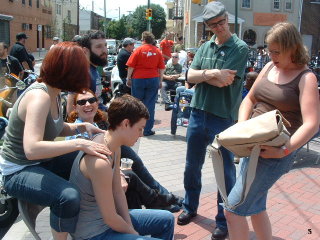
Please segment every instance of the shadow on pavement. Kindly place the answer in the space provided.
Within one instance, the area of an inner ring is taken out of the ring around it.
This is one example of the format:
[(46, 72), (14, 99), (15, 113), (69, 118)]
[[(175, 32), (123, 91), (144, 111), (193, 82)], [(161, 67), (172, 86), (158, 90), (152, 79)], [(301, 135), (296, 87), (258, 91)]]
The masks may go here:
[(320, 164), (315, 164), (319, 153), (316, 151), (309, 149), (309, 151), (306, 150), (308, 149), (302, 148), (297, 154), (297, 155), (295, 158), (294, 163), (292, 169), (307, 168), (320, 168)]

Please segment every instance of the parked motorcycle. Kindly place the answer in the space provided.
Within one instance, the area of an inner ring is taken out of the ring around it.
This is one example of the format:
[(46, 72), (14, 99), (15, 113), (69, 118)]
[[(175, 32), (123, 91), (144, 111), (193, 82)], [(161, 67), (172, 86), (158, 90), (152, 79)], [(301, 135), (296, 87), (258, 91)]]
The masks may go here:
[[(1, 82), (2, 86), (3, 86), (0, 90), (0, 139), (4, 135), (5, 129), (8, 123), (9, 111), (13, 105), (17, 98), (17, 91), (19, 90), (23, 91), (26, 87), (26, 84), (22, 81), (18, 79), (18, 77), (12, 74), (5, 74), (5, 78), (3, 83)], [(19, 214), (18, 205), (17, 199), (14, 198), (7, 194), (3, 186), (2, 176), (0, 172), (0, 227), (7, 227), (11, 226)], [(2, 146), (2, 139), (1, 144)]]

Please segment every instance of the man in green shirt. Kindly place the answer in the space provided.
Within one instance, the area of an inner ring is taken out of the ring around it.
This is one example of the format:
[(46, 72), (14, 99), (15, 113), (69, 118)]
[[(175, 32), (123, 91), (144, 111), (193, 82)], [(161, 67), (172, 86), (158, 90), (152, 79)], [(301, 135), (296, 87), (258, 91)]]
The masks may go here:
[(172, 53), (172, 62), (167, 64), (166, 67), (163, 77), (163, 79), (162, 86), (160, 90), (161, 96), (162, 99), (165, 104), (165, 110), (167, 111), (172, 110), (173, 107), (167, 93), (168, 90), (176, 90), (176, 89), (180, 84), (176, 81), (181, 75), (182, 71), (182, 67), (179, 63), (179, 53)]
[[(188, 82), (196, 84), (195, 93), (192, 100), (191, 106), (193, 109), (190, 118), (187, 133), (187, 148), (186, 165), (184, 175), (185, 199), (183, 203), (183, 207), (184, 211), (178, 216), (178, 224), (183, 225), (187, 224), (197, 215), (197, 211), (201, 189), (201, 170), (204, 162), (207, 146), (212, 143), (214, 136), (232, 125), (237, 118), (237, 114), (241, 99), (244, 73), (247, 59), (248, 48), (246, 44), (235, 35), (230, 32), (228, 24), (228, 15), (224, 6), (221, 2), (214, 1), (207, 4), (204, 9), (203, 14), (203, 19), (207, 27), (215, 34), (211, 39), (203, 44), (197, 52), (188, 73)], [(223, 148), (222, 153), (224, 161), (226, 187), (228, 194), (234, 184), (236, 179), (236, 173), (232, 153)], [(212, 239), (225, 239), (228, 233), (226, 221), (221, 204), (224, 203), (218, 193), (218, 212), (216, 216), (216, 228), (212, 235)]]

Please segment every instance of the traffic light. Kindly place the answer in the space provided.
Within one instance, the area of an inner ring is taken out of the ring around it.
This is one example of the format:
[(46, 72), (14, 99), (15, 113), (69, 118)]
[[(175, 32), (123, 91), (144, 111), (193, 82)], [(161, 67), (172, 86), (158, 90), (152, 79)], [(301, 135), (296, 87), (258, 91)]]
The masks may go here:
[(202, 1), (203, 0), (192, 0), (192, 3), (196, 4), (201, 5)]
[(146, 9), (146, 20), (152, 20), (152, 10), (153, 9), (150, 8)]

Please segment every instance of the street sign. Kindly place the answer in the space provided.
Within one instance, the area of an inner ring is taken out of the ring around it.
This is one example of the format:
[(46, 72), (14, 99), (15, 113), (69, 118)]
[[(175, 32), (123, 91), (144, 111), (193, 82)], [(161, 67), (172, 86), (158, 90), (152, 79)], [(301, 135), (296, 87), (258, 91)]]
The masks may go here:
[(38, 27), (37, 27), (39, 32), (42, 31), (42, 25), (39, 24)]

